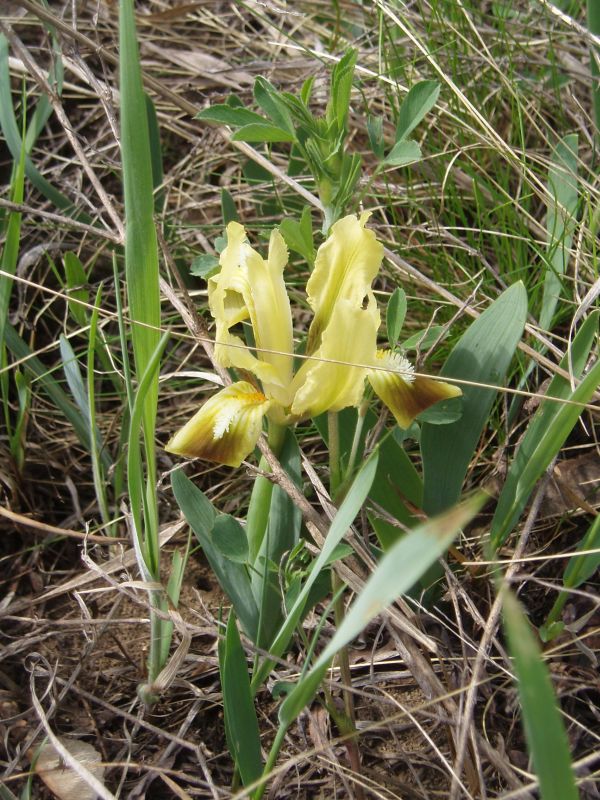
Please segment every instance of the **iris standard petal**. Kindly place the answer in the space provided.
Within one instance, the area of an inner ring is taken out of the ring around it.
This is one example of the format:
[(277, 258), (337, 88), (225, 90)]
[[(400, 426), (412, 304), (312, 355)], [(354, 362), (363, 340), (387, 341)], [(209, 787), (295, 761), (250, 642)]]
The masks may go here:
[(374, 362), (376, 350), (376, 337), (380, 322), (380, 317), (375, 298), (369, 290), (366, 307), (356, 306), (348, 299), (338, 300), (331, 316), (329, 324), (323, 333), (320, 346), (311, 359), (305, 361), (293, 381), (294, 399), (291, 410), (293, 416), (299, 418), (318, 415), (326, 411), (338, 411), (345, 407), (359, 404), (363, 396), (366, 367)]
[(353, 307), (361, 307), (381, 266), (383, 255), (383, 245), (377, 241), (374, 232), (364, 228), (370, 213), (364, 213), (358, 218), (353, 215), (346, 216), (332, 226), (329, 237), (319, 249), (316, 257), (315, 268), (307, 283), (307, 294), (309, 304), (315, 313), (308, 335), (307, 354), (312, 354), (319, 347), (324, 330), (328, 325), (339, 300), (348, 300)]
[(250, 383), (242, 381), (233, 384), (221, 390), (211, 397), (189, 421), (171, 438), (165, 449), (172, 454), (193, 458), (197, 457), (234, 467), (238, 467), (254, 448), (262, 431), (262, 419), (272, 403)]
[[(291, 381), (293, 365), (293, 344), (291, 310), (283, 278), (283, 272), (288, 256), (286, 245), (280, 232), (272, 231), (268, 257), (266, 261), (245, 241), (246, 231), (239, 223), (233, 222), (227, 226), (228, 243), (221, 255), (221, 272), (209, 280), (209, 301), (211, 312), (216, 321), (215, 359), (223, 367), (234, 367), (252, 372), (262, 383), (268, 396), (285, 405), (290, 405), (289, 386)], [(229, 332), (232, 326), (249, 317), (251, 322), (257, 351), (255, 356), (241, 338)]]
[(271, 234), (267, 261), (248, 246), (245, 254), (249, 293), (247, 304), (250, 313), (258, 359), (263, 362), (272, 366), (275, 376), (272, 386), (264, 386), (267, 394), (283, 405), (290, 405), (289, 390), (293, 369), (293, 333), (290, 303), (283, 277), (283, 272), (288, 260), (288, 250), (282, 235), (275, 229)]
[(445, 382), (426, 377), (418, 377), (414, 375), (414, 368), (404, 356), (390, 351), (377, 351), (376, 364), (382, 369), (373, 369), (368, 371), (367, 377), (374, 391), (390, 410), (401, 428), (408, 428), (417, 415), (438, 401), (459, 396), (463, 393), (458, 387)]

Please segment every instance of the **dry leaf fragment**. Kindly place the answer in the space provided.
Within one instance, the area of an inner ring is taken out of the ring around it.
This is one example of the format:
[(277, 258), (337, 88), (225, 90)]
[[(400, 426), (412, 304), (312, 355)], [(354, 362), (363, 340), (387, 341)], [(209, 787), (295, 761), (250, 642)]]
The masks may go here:
[[(60, 800), (96, 800), (97, 794), (75, 770), (66, 765), (58, 750), (49, 742), (42, 747), (34, 767), (35, 771), (54, 795)], [(101, 757), (99, 753), (93, 746), (86, 742), (58, 736), (59, 743), (89, 772), (99, 781), (103, 784), (104, 776), (104, 767), (100, 765)]]

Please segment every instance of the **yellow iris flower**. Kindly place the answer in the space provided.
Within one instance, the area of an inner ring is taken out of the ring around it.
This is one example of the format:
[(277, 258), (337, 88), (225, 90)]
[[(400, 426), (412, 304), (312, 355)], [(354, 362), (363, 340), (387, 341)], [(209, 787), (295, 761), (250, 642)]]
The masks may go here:
[[(166, 449), (177, 455), (201, 458), (236, 467), (250, 454), (257, 443), (265, 414), (276, 425), (287, 425), (323, 413), (361, 404), (366, 378), (400, 425), (405, 429), (420, 412), (439, 400), (461, 395), (460, 389), (440, 381), (414, 376), (411, 364), (400, 354), (376, 349), (381, 316), (371, 287), (383, 260), (383, 247), (366, 227), (368, 212), (358, 218), (351, 214), (335, 223), (327, 240), (318, 250), (314, 269), (307, 283), (307, 301), (314, 313), (301, 366), (294, 372), (292, 314), (283, 276), (289, 253), (279, 230), (272, 231), (266, 260), (247, 243), (244, 226), (232, 221), (227, 227), (227, 245), (220, 257), (221, 271), (208, 282), (209, 307), (216, 324), (215, 360), (223, 367), (233, 367), (255, 376), (262, 389), (247, 381), (236, 382), (215, 394), (169, 442)], [(255, 355), (231, 329), (243, 320), (250, 320), (255, 340)]]

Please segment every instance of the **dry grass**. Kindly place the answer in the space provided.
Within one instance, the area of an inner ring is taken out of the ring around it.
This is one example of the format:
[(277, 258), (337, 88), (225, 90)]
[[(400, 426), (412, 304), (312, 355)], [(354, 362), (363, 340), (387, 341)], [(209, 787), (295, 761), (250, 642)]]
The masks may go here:
[[(537, 362), (548, 367), (568, 337), (568, 320), (597, 277), (593, 223), (598, 197), (586, 62), (578, 31), (539, 4), (516, 3), (520, 16), (495, 26), (490, 3), (473, 13), (456, 2), (444, 22), (444, 4), (410, 3), (398, 25), (388, 4), (327, 3), (166, 3), (155, 0), (137, 5), (143, 67), (158, 113), (164, 162), (163, 323), (173, 334), (163, 373), (158, 430), (162, 445), (212, 386), (186, 373), (211, 370), (194, 327), (170, 301), (182, 295), (173, 268), (177, 268), (201, 314), (204, 307), (203, 283), (187, 279), (193, 257), (212, 250), (222, 226), (220, 191), (226, 187), (248, 227), (268, 228), (286, 210), (314, 200), (304, 178), (288, 179), (281, 154), (267, 161), (246, 145), (231, 143), (227, 134), (192, 119), (199, 109), (234, 92), (250, 103), (253, 78), (263, 74), (279, 87), (296, 92), (306, 77), (316, 74), (316, 98), (325, 104), (327, 63), (347, 43), (358, 45), (362, 95), (353, 110), (354, 144), (369, 163), (364, 111), (387, 114), (398, 90), (419, 77), (438, 77), (445, 84), (441, 102), (422, 133), (427, 159), (409, 175), (392, 172), (368, 189), (366, 200), (390, 255), (380, 291), (385, 295), (401, 280), (412, 300), (414, 330), (461, 313), (455, 329), (522, 273), (533, 297), (539, 290), (537, 249), (544, 241), (545, 184), (552, 128), (580, 133), (580, 171), (586, 199), (562, 325), (551, 334), (530, 328), (526, 353), (541, 340), (549, 349)], [(0, 578), (3, 642), (0, 693), (3, 780), (15, 794), (26, 786), (31, 749), (49, 725), (55, 733), (92, 742), (109, 768), (108, 786), (120, 798), (231, 797), (232, 768), (225, 744), (216, 647), (222, 594), (199, 553), (193, 554), (180, 607), (191, 645), (168, 692), (150, 713), (138, 705), (135, 690), (144, 673), (148, 633), (146, 596), (139, 586), (124, 517), (120, 517), (118, 541), (103, 541), (89, 460), (66, 420), (34, 383), (23, 471), (18, 470), (2, 437)], [(536, 797), (493, 591), (479, 542), (490, 518), (484, 513), (460, 545), (461, 567), (450, 557), (444, 593), (435, 607), (402, 601), (391, 616), (368, 628), (351, 652), (365, 796), (376, 798), (529, 798)], [(1, 23), (10, 39), (14, 102), (22, 80), (31, 99), (42, 91), (36, 78), (47, 73), (52, 54), (41, 21), (53, 23), (63, 50), (65, 89), (32, 154), (39, 170), (95, 222), (73, 222), (27, 184), (20, 257), (10, 319), (48, 369), (63, 382), (57, 336), (66, 331), (76, 352), (83, 352), (87, 338), (70, 317), (60, 277), (64, 252), (77, 252), (94, 285), (112, 282), (112, 250), (121, 240), (122, 209), (119, 178), (116, 2), (54, 3), (45, 11), (28, 0), (11, 4)], [(598, 452), (592, 413), (560, 456), (568, 466), (541, 485), (524, 524), (502, 554), (534, 624), (544, 622), (566, 561), (585, 529), (580, 514), (597, 506)], [(565, 614), (575, 622), (545, 653), (567, 725), (583, 798), (598, 798), (598, 658), (600, 626), (594, 584), (573, 592)], [(356, 797), (344, 742), (320, 706), (314, 705), (288, 734), (270, 790), (272, 798)], [(499, 481), (532, 409), (527, 407), (508, 431), (508, 400), (497, 407), (469, 477), (472, 486), (493, 476)], [(222, 511), (240, 514), (252, 475), (194, 463), (189, 473)], [(169, 488), (170, 457), (161, 453), (160, 510), (168, 547), (185, 544), (187, 534)], [(98, 419), (107, 449), (118, 454), (122, 400), (104, 379)], [(114, 287), (104, 295), (100, 325), (120, 369)], [(266, 690), (258, 699), (259, 719), (266, 749), (275, 733), (276, 704)], [(537, 93), (524, 90), (528, 75), (555, 68), (570, 77), (568, 92), (541, 81)], [(295, 656), (278, 668), (278, 679), (292, 680), (303, 663), (301, 643)], [(323, 464), (320, 441), (307, 432), (303, 450), (317, 469)], [(263, 170), (249, 188), (247, 165), (255, 161)], [(10, 180), (10, 156), (2, 150), (2, 182)], [(37, 778), (29, 797), (50, 796)], [(298, 264), (293, 280), (304, 283), (303, 265)], [(112, 499), (114, 515), (122, 513), (119, 497)], [(425, 42), (433, 56), (428, 60), (419, 48)], [(4, 190), (0, 208), (11, 208)], [(406, 633), (406, 619), (419, 637)]]

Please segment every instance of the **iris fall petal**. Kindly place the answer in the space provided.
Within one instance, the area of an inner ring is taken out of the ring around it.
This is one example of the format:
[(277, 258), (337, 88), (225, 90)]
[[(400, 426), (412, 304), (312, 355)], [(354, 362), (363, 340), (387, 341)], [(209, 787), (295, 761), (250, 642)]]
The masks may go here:
[(238, 467), (254, 448), (262, 430), (262, 419), (272, 403), (265, 396), (249, 383), (243, 381), (232, 384), (213, 395), (200, 409), (171, 439), (165, 449), (174, 454), (192, 458), (197, 457), (234, 467)]
[(426, 377), (418, 377), (413, 374), (413, 367), (404, 356), (381, 350), (377, 352), (376, 363), (381, 368), (368, 371), (368, 379), (374, 391), (390, 410), (401, 428), (408, 428), (417, 415), (438, 401), (462, 395), (460, 388), (445, 382)]

